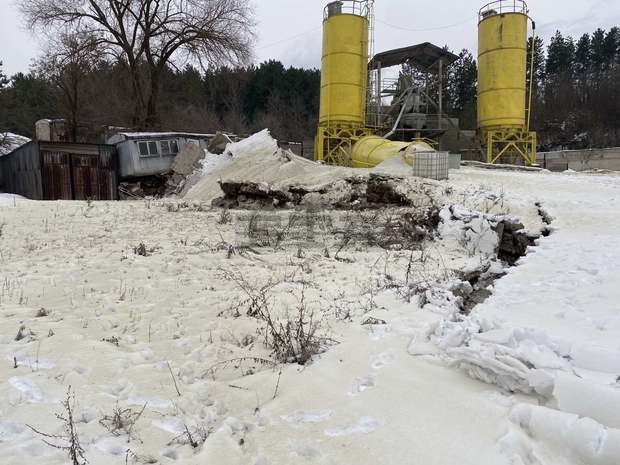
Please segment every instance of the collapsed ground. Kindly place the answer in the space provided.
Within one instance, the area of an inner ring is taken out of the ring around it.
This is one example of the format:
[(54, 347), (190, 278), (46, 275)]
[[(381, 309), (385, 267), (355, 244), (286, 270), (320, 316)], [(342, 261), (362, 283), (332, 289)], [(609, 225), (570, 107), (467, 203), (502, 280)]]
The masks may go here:
[[(248, 195), (230, 211), (210, 206), (221, 193), (187, 200), (115, 203), (33, 202), (3, 198), (0, 208), (1, 319), (0, 344), (6, 360), (0, 368), (0, 442), (9, 465), (31, 456), (42, 463), (66, 463), (66, 452), (47, 446), (27, 424), (42, 432), (62, 436), (63, 424), (57, 418), (69, 384), (75, 397), (76, 423), (84, 453), (90, 463), (219, 463), (226, 464), (345, 463), (506, 464), (615, 464), (613, 409), (617, 355), (618, 314), (607, 299), (618, 292), (605, 284), (616, 260), (602, 261), (595, 235), (619, 199), (616, 178), (523, 173), (492, 173), (468, 168), (453, 175), (451, 183), (411, 183), (404, 197), (417, 199), (416, 205), (400, 201), (380, 209), (288, 209), (255, 210), (256, 198)], [(592, 390), (606, 394), (608, 412), (582, 402)], [(617, 223), (610, 223), (604, 242), (617, 243)], [(591, 417), (588, 433), (569, 414)], [(570, 374), (576, 371), (590, 382), (574, 387)], [(534, 241), (540, 244), (524, 259), (516, 260)], [(542, 240), (534, 237), (548, 231), (552, 216), (554, 234)], [(239, 202), (238, 190), (226, 201)], [(202, 194), (216, 190), (202, 185)]]

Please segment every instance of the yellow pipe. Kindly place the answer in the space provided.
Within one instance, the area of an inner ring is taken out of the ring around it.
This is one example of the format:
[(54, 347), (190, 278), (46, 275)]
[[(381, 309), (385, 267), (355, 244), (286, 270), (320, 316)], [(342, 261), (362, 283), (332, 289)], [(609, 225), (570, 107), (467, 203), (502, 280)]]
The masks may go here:
[(391, 141), (378, 136), (371, 135), (361, 138), (353, 147), (351, 151), (351, 165), (355, 168), (371, 168), (376, 166), (388, 159), (400, 155), (410, 166), (413, 162), (413, 157), (416, 152), (422, 151), (426, 152), (435, 150), (428, 144), (420, 141), (408, 142)]

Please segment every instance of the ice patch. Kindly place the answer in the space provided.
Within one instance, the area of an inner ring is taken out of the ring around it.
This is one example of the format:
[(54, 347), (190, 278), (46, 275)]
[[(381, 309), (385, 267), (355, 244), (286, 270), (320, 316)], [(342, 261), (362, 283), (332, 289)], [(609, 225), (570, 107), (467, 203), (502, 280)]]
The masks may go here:
[(338, 437), (351, 435), (356, 434), (368, 434), (373, 432), (380, 427), (379, 421), (371, 417), (363, 417), (355, 424), (347, 427), (343, 427), (327, 430), (325, 430), (325, 435), (332, 437)]
[(296, 411), (292, 415), (284, 416), (280, 417), (289, 423), (301, 424), (302, 423), (317, 423), (322, 422), (328, 420), (332, 416), (333, 412), (332, 410), (318, 410), (314, 411)]

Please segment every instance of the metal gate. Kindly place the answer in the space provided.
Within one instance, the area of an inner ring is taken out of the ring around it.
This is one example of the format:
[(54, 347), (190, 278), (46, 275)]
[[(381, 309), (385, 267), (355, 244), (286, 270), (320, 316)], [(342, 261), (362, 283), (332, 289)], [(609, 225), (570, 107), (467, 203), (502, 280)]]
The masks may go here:
[(118, 164), (115, 146), (95, 144), (48, 142), (31, 142), (0, 158), (0, 172), (4, 190), (35, 200), (118, 200)]
[(73, 200), (71, 181), (71, 159), (69, 154), (61, 152), (45, 152), (41, 151), (41, 157), (43, 192), (43, 200)]
[(60, 144), (56, 146), (46, 143), (41, 143), (40, 151), (41, 157), (43, 192), (43, 200), (117, 200), (117, 172), (116, 153), (113, 147), (81, 144)]

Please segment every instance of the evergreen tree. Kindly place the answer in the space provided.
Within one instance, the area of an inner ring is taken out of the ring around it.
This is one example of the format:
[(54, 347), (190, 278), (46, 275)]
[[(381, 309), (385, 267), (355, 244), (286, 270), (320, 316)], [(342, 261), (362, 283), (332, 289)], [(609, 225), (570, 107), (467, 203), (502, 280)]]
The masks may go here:
[(576, 45), (574, 69), (577, 89), (581, 103), (584, 105), (588, 98), (589, 77), (592, 67), (591, 40), (589, 34), (584, 34), (579, 40)]
[(468, 50), (464, 49), (459, 54), (459, 59), (450, 67), (447, 82), (446, 92), (449, 103), (448, 109), (451, 115), (459, 117), (460, 122), (461, 129), (474, 129), (476, 125), (477, 78), (477, 64), (475, 58)]
[(34, 122), (45, 117), (56, 117), (55, 99), (51, 87), (47, 81), (38, 77), (32, 73), (27, 74), (19, 73), (12, 77), (10, 86), (2, 92), (2, 101), (0, 105), (0, 128), (30, 137), (34, 137)]
[(576, 46), (575, 57), (575, 72), (578, 77), (582, 78), (586, 76), (592, 66), (592, 61), (591, 44), (590, 35), (586, 33), (579, 39)]
[[(544, 47), (544, 43), (542, 37), (536, 37), (534, 48), (534, 79), (533, 88), (536, 94), (545, 80), (545, 73), (546, 69)], [(532, 54), (532, 40), (531, 36), (528, 40), (527, 50), (528, 58), (528, 63), (530, 63)], [(530, 82), (531, 67), (528, 67), (527, 72), (527, 82)]]
[(8, 85), (10, 81), (9, 81), (8, 77), (4, 74), (2, 69), (3, 63), (4, 62), (0, 61), (0, 90), (1, 90)]
[(620, 28), (616, 27), (612, 27), (608, 32), (603, 42), (604, 64), (605, 70), (613, 67), (619, 57), (620, 51)]
[(575, 56), (575, 45), (573, 39), (569, 37), (564, 38), (559, 30), (556, 33), (551, 40), (547, 51), (546, 70), (546, 74), (553, 76), (570, 77), (572, 73)]
[(606, 45), (605, 41), (606, 35), (604, 29), (599, 28), (592, 34), (591, 47), (591, 54), (592, 72), (599, 73), (605, 68), (605, 64), (607, 60), (606, 53)]

